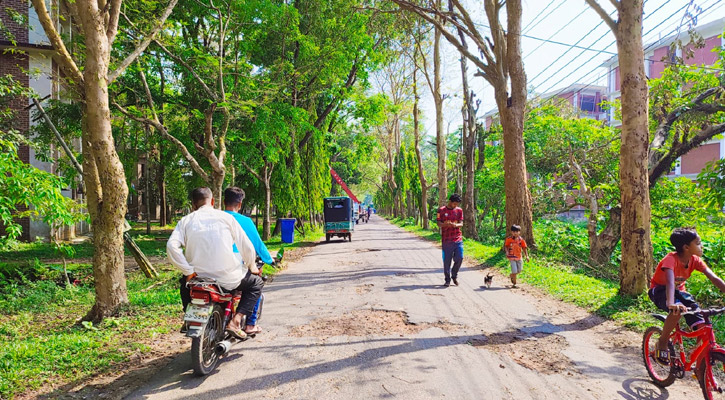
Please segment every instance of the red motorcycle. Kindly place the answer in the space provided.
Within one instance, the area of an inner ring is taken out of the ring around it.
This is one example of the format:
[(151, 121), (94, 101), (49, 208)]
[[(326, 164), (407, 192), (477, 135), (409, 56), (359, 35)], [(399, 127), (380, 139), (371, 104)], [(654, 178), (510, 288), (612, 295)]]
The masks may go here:
[[(240, 300), (241, 294), (237, 291), (229, 292), (223, 289), (214, 279), (194, 278), (186, 284), (190, 289), (192, 302), (188, 305), (184, 316), (184, 320), (188, 328), (186, 335), (192, 339), (191, 347), (193, 368), (196, 375), (201, 376), (207, 375), (214, 370), (223, 356), (227, 354), (235, 343), (246, 340), (240, 340), (225, 331), (227, 325), (233, 316), (233, 312)], [(264, 296), (262, 293), (258, 314), (258, 321), (261, 317)]]

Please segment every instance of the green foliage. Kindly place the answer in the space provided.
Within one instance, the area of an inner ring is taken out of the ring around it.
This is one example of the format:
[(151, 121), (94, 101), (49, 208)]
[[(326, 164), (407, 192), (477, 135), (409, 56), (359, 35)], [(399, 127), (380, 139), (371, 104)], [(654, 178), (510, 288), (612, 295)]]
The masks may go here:
[(707, 207), (714, 207), (718, 209), (725, 209), (725, 160), (721, 159), (709, 163), (697, 177), (698, 185), (704, 190), (703, 198), (704, 202)]

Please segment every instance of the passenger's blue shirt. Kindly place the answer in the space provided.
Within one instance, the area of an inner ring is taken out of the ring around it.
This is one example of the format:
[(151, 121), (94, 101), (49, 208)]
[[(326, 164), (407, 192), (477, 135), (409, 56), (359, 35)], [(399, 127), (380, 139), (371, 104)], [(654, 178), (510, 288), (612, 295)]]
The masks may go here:
[[(236, 212), (230, 211), (225, 211), (234, 217), (240, 225), (253, 245), (257, 254), (264, 263), (271, 265), (273, 260), (269, 252), (260, 237), (257, 229), (253, 221), (248, 217)], [(234, 253), (239, 253), (236, 244), (235, 244), (233, 248)]]

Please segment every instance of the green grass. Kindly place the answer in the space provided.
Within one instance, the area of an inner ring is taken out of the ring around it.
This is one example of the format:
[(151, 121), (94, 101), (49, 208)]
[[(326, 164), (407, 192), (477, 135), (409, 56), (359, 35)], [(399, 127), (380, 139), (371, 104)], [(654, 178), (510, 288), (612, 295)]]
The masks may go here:
[[(525, 262), (524, 271), (518, 276), (519, 280), (541, 289), (556, 298), (576, 305), (602, 317), (614, 320), (631, 329), (642, 331), (657, 322), (648, 314), (654, 312), (660, 313), (645, 294), (635, 298), (618, 296), (619, 281), (598, 277), (599, 273), (580, 265), (567, 265), (559, 261), (553, 260), (540, 253), (532, 253), (529, 262)], [(498, 268), (503, 274), (508, 275), (509, 263), (503, 253), (502, 244), (487, 244), (472, 240), (464, 239), (464, 254), (487, 266)], [(408, 220), (392, 219), (393, 223), (428, 240), (440, 241), (440, 236), (436, 231), (425, 230)], [(718, 341), (725, 344), (725, 318), (713, 320)], [(694, 274), (692, 285), (704, 284), (702, 274)]]
[[(0, 259), (10, 261), (0, 263), (0, 368), (0, 399), (9, 399), (19, 394), (37, 389), (51, 381), (55, 385), (81, 380), (111, 370), (134, 355), (152, 351), (148, 343), (155, 337), (174, 332), (181, 324), (181, 303), (178, 291), (179, 272), (167, 265), (156, 266), (160, 276), (155, 279), (145, 278), (139, 270), (126, 275), (129, 303), (116, 317), (107, 319), (97, 326), (76, 324), (94, 304), (92, 268), (86, 260), (92, 256), (90, 242), (77, 245), (75, 257), (67, 264), (69, 274), (80, 282), (78, 286), (63, 287), (62, 268), (39, 260), (57, 258), (50, 244), (44, 243), (19, 244), (12, 250), (0, 251)], [(151, 235), (145, 235), (145, 226), (132, 230), (138, 246), (149, 256), (165, 256), (166, 239), (170, 233), (168, 229), (154, 229)], [(285, 251), (306, 246), (321, 239), (322, 229), (307, 230), (305, 235), (295, 234), (295, 244), (284, 244), (278, 236), (267, 242), (268, 249), (274, 253), (284, 247)], [(265, 265), (263, 273), (273, 275), (281, 270)]]
[[(108, 318), (97, 326), (76, 324), (77, 320), (85, 315), (94, 302), (93, 288), (89, 284), (65, 288), (46, 280), (5, 285), (0, 296), (0, 340), (4, 343), (0, 348), (0, 398), (11, 398), (15, 395), (41, 387), (46, 382), (60, 383), (83, 379), (95, 374), (108, 371), (120, 362), (126, 361), (135, 354), (147, 352), (150, 348), (147, 343), (156, 336), (172, 332), (179, 323), (181, 311), (177, 280), (179, 274), (167, 269), (161, 271), (158, 279), (148, 279), (138, 272), (128, 275), (129, 304), (115, 318)], [(163, 283), (146, 290), (159, 281)]]

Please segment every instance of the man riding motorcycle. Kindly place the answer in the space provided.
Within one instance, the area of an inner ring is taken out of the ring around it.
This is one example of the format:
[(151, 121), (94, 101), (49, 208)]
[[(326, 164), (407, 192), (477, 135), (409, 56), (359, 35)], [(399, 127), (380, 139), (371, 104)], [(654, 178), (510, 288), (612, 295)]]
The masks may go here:
[[(241, 298), (233, 318), (225, 329), (240, 340), (247, 336), (243, 329), (245, 319), (251, 315), (260, 296), (263, 283), (255, 263), (256, 254), (253, 245), (241, 227), (231, 215), (213, 208), (214, 200), (210, 188), (203, 187), (193, 190), (191, 194), (193, 212), (181, 219), (167, 242), (167, 254), (170, 262), (185, 275), (180, 281), (180, 292), (184, 310), (191, 301), (190, 293), (186, 283), (196, 276), (215, 279), (224, 290), (231, 291), (237, 290), (242, 292)], [(239, 251), (241, 258), (232, 251), (234, 243)]]

